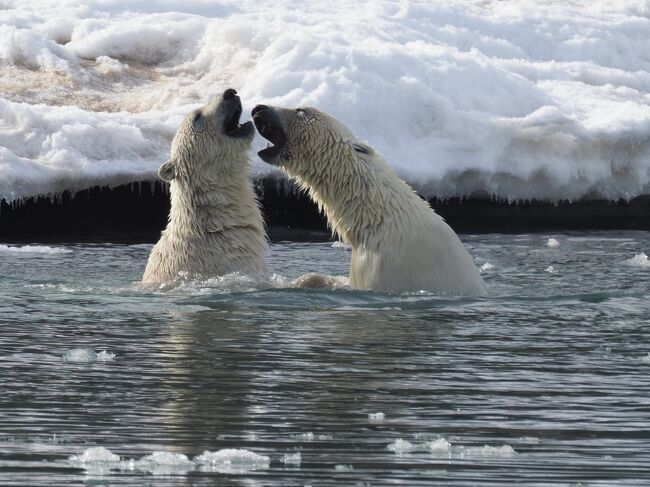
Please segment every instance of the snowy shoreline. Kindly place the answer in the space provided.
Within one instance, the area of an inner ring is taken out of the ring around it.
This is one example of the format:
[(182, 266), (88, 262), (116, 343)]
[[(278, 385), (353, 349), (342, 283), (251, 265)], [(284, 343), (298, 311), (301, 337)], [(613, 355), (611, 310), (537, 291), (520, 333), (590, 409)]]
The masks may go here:
[[(427, 197), (464, 197), (478, 192), (505, 199), (560, 201), (592, 197), (629, 200), (650, 192), (650, 58), (647, 33), (650, 29), (650, 5), (645, 0), (597, 1), (424, 1), (394, 2), (379, 0), (364, 5), (347, 0), (326, 4), (288, 0), (267, 4), (247, 0), (211, 2), (201, 0), (132, 2), (101, 0), (55, 2), (7, 0), (0, 12), (0, 198), (9, 200), (150, 178), (168, 155), (170, 140), (184, 114), (227, 87), (235, 87), (243, 98), (245, 114), (258, 102), (289, 106), (314, 105), (336, 116), (383, 154), (400, 175)], [(274, 171), (253, 154), (253, 177), (265, 177)], [(265, 144), (258, 136), (253, 150)]]

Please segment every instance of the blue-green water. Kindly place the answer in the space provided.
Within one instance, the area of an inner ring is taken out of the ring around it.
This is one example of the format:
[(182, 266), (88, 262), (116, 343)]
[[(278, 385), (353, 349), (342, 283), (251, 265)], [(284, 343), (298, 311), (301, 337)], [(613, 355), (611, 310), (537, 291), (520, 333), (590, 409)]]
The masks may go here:
[(309, 271), (346, 275), (350, 251), (324, 243), (278, 243), (271, 246), (270, 266), (278, 275), (261, 279), (235, 276), (150, 290), (137, 285), (151, 245), (96, 245), (0, 246), (0, 485), (409, 485), (649, 485), (650, 476), (650, 264), (642, 252), (650, 250), (649, 232), (462, 236), (482, 270), (491, 295), (483, 300), (422, 294), (390, 295), (344, 289), (326, 291), (287, 289), (288, 280)]

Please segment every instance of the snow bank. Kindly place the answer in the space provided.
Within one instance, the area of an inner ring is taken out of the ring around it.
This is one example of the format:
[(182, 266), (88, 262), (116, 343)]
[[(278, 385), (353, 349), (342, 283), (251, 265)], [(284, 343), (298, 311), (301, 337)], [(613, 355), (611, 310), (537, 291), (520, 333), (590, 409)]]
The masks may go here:
[[(383, 153), (400, 174), (427, 195), (446, 197), (479, 193), (511, 198), (572, 199), (595, 196), (630, 198), (650, 191), (650, 59), (647, 46), (650, 21), (648, 0), (519, 2), (465, 0), (460, 2), (419, 0), (399, 3), (385, 0), (364, 4), (343, 0), (328, 3), (280, 0), (271, 4), (249, 0), (210, 2), (203, 0), (132, 2), (121, 0), (91, 0), (83, 1), (7, 0), (0, 17), (0, 197), (10, 199), (153, 177), (158, 166), (168, 157), (170, 139), (184, 114), (229, 86), (239, 90), (247, 111), (260, 102), (290, 106), (313, 105), (332, 113)], [(255, 157), (254, 175), (264, 175), (272, 170)], [(264, 144), (258, 136), (256, 148)]]

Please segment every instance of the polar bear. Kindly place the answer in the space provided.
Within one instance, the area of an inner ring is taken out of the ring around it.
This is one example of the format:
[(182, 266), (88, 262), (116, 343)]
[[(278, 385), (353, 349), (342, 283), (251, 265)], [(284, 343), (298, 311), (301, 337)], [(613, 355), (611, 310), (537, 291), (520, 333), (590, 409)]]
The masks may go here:
[(160, 283), (174, 279), (181, 272), (191, 275), (216, 276), (238, 271), (245, 273), (266, 273), (265, 257), (267, 242), (263, 220), (248, 173), (248, 152), (255, 132), (251, 121), (239, 125), (242, 108), (241, 102), (235, 90), (229, 89), (204, 106), (190, 113), (181, 124), (172, 142), (171, 158), (160, 167), (159, 176), (170, 183), (171, 207), (168, 224), (151, 253), (142, 279), (143, 283)]
[(282, 167), (310, 196), (324, 212), (333, 231), (345, 242), (353, 246), (349, 282), (351, 287), (389, 292), (428, 291), (469, 295), (486, 295), (486, 288), (473, 260), (454, 231), (392, 169), (376, 151), (353, 135), (351, 131), (333, 117), (314, 108), (289, 109), (259, 105), (251, 111), (257, 131), (271, 143), (257, 154), (265, 162)]

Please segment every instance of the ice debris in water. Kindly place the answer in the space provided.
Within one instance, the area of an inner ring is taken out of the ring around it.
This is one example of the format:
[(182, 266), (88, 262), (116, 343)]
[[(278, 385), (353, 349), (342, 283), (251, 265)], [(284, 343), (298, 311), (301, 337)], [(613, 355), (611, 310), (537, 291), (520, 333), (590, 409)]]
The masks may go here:
[(112, 453), (109, 449), (99, 446), (101, 447), (92, 447), (87, 449), (80, 455), (73, 455), (69, 457), (69, 461), (76, 463), (91, 464), (112, 463), (116, 463), (120, 461), (120, 457)]
[(109, 352), (105, 350), (101, 352), (97, 353), (93, 350), (89, 348), (79, 348), (75, 349), (69, 350), (63, 354), (62, 359), (65, 362), (89, 363), (96, 362), (109, 362), (115, 360), (115, 354)]
[(402, 439), (397, 439), (392, 443), (387, 446), (387, 449), (399, 455), (413, 451), (417, 447), (410, 442), (406, 440)]
[(545, 272), (550, 273), (554, 273), (556, 272), (555, 268), (551, 265), (552, 266), (548, 266), (545, 270)]
[(27, 254), (65, 254), (72, 253), (72, 250), (65, 248), (60, 247), (38, 246), (27, 245), (19, 246), (11, 246), (0, 244), (0, 252), (18, 253)]
[(549, 238), (546, 243), (546, 246), (550, 248), (555, 248), (560, 246), (559, 241), (554, 238)]
[(481, 447), (467, 447), (461, 449), (461, 453), (466, 456), (483, 457), (508, 457), (516, 455), (516, 451), (509, 445), (504, 445), (496, 447), (486, 445)]
[(444, 438), (439, 438), (439, 439), (429, 442), (427, 445), (432, 454), (441, 455), (439, 454), (448, 455), (451, 453), (451, 444)]
[(354, 469), (352, 465), (338, 464), (333, 468), (338, 472), (352, 472)]
[(302, 458), (301, 459), (301, 454), (300, 452), (296, 452), (294, 453), (290, 453), (284, 454), (283, 461), (285, 465), (298, 466), (300, 466)]
[(351, 249), (352, 247), (352, 245), (344, 242), (338, 241), (336, 241), (332, 243), (331, 247), (334, 248), (338, 248)]
[(494, 266), (488, 262), (485, 262), (479, 269), (479, 271), (482, 273), (489, 270), (494, 268)]
[(647, 355), (641, 358), (641, 360), (643, 363), (650, 364), (650, 353), (647, 354)]
[(312, 432), (305, 432), (307, 433), (302, 433), (294, 435), (295, 438), (299, 440), (306, 441), (311, 441), (318, 440), (322, 441), (327, 440), (331, 440), (333, 436), (325, 434), (320, 434), (316, 435)]
[(383, 423), (385, 419), (385, 414), (382, 412), (378, 412), (376, 413), (369, 413), (368, 416), (368, 422), (376, 424)]
[(270, 464), (270, 459), (268, 456), (260, 455), (248, 450), (242, 449), (223, 449), (215, 452), (207, 451), (194, 459), (195, 463), (209, 467), (214, 471), (221, 472), (225, 472), (268, 469)]
[(649, 262), (648, 257), (645, 253), (641, 253), (634, 256), (634, 257), (627, 260), (625, 262), (630, 265), (640, 267), (650, 267), (650, 260)]
[(194, 464), (186, 455), (177, 453), (161, 451), (157, 451), (144, 457), (136, 463), (142, 465), (151, 464), (173, 466), (191, 466)]

